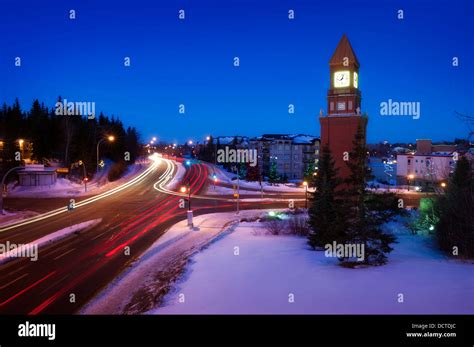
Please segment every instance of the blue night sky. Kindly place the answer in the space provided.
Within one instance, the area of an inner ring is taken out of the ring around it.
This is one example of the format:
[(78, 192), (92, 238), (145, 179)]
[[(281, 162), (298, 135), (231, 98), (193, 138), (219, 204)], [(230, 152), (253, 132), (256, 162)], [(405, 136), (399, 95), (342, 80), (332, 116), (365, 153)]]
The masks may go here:
[[(326, 95), (329, 84), (329, 60), (343, 33), (347, 34), (360, 61), (359, 86), (362, 92), (362, 111), (369, 114), (368, 141), (413, 141), (417, 138), (451, 139), (467, 136), (466, 128), (454, 115), (454, 110), (473, 114), (473, 32), (474, 0), (363, 1), (357, 0), (319, 1), (314, 0), (272, 1), (242, 0), (158, 1), (38, 0), (0, 0), (0, 102), (11, 103), (18, 96), (23, 108), (29, 108), (35, 97), (52, 107), (59, 95), (72, 101), (94, 101), (98, 111), (119, 116), (125, 124), (136, 126), (145, 141), (154, 136), (170, 141), (201, 140), (207, 135), (259, 135), (263, 133), (303, 133), (319, 135), (319, 109), (326, 109)], [(409, 116), (381, 116), (379, 104), (388, 100), (421, 102), (421, 118), (415, 121)], [(178, 20), (178, 9), (186, 10), (186, 20)], [(295, 9), (295, 20), (287, 20), (288, 9)], [(397, 9), (404, 9), (405, 19), (397, 20)], [(123, 67), (124, 56), (131, 57), (131, 67)], [(178, 106), (181, 102), (186, 108), (186, 115), (178, 114)], [(459, 56), (459, 67), (452, 67), (452, 56)], [(13, 66), (17, 55), (23, 60), (20, 68)], [(76, 10), (76, 20), (69, 20), (69, 9)], [(234, 56), (240, 57), (241, 67), (233, 67)], [(295, 104), (295, 114), (288, 115), (289, 103)]]

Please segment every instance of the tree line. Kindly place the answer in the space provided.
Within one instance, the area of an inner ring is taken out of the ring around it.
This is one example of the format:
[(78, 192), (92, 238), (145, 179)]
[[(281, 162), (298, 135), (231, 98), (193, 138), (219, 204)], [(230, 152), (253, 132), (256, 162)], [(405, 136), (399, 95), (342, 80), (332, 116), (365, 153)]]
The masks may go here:
[[(113, 143), (103, 142), (100, 146), (100, 158), (107, 158), (116, 163), (121, 163), (123, 167), (135, 161), (140, 151), (140, 139), (137, 130), (133, 127), (125, 127), (119, 119), (113, 116), (107, 116), (102, 113), (92, 119), (79, 115), (58, 115), (55, 108), (49, 108), (43, 103), (38, 100), (34, 100), (29, 110), (25, 111), (21, 108), (18, 98), (10, 105), (4, 103), (0, 110), (0, 139), (3, 143), (3, 149), (1, 153), (1, 170), (4, 172), (10, 168), (20, 164), (16, 155), (19, 150), (19, 138), (32, 143), (32, 159), (37, 162), (46, 164), (51, 161), (58, 161), (65, 167), (69, 167), (79, 160), (86, 164), (88, 174), (96, 171), (96, 147), (99, 140), (111, 135), (115, 137)], [(61, 96), (57, 102), (62, 102)]]

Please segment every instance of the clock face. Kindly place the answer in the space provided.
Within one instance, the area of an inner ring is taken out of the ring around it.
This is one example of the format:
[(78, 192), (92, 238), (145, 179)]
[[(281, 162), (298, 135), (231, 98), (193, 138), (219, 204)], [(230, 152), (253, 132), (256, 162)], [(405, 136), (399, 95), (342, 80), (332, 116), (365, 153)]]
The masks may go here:
[(353, 77), (353, 86), (356, 88), (358, 88), (358, 76), (357, 72), (354, 72)]
[(335, 88), (348, 87), (350, 84), (350, 72), (348, 71), (338, 71), (334, 73), (334, 86)]

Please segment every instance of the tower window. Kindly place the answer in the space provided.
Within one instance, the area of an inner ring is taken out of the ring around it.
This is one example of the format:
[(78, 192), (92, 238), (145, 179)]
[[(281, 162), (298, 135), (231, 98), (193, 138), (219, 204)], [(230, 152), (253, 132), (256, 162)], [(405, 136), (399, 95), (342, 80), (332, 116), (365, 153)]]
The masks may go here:
[(352, 110), (353, 109), (352, 100), (348, 101), (348, 110)]
[(330, 111), (334, 111), (334, 102), (330, 102)]
[(342, 111), (346, 110), (346, 103), (344, 102), (338, 102), (337, 105), (337, 109), (338, 111)]

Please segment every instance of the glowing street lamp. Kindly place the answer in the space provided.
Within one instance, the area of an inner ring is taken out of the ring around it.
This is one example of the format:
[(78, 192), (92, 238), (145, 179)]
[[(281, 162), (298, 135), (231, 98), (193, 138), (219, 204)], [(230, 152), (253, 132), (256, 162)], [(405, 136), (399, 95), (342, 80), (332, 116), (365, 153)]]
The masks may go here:
[(96, 171), (98, 174), (99, 170), (99, 147), (102, 142), (106, 140), (110, 142), (114, 142), (115, 138), (113, 135), (109, 135), (109, 136), (103, 138), (98, 141), (96, 150), (97, 152), (97, 164)]
[(19, 145), (20, 153), (21, 151), (21, 156), (23, 157), (24, 144), (24, 140), (23, 139), (19, 139), (18, 141)]
[(446, 183), (444, 182), (442, 182), (441, 185), (442, 188), (445, 188), (446, 187)]
[(415, 176), (412, 174), (410, 174), (407, 176), (408, 180), (408, 192), (410, 189), (410, 184), (412, 180), (413, 180)]

